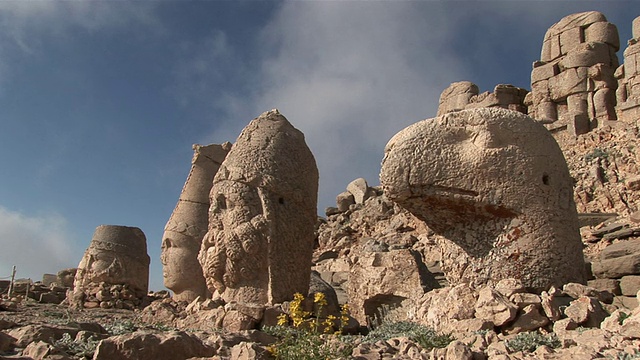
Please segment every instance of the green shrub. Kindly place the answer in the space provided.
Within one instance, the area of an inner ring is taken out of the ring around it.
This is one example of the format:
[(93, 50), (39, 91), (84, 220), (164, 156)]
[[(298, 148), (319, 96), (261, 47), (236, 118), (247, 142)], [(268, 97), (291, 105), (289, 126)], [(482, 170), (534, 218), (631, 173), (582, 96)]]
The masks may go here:
[(557, 348), (561, 346), (560, 342), (554, 334), (551, 334), (546, 336), (541, 334), (537, 332), (524, 332), (519, 334), (511, 340), (507, 341), (506, 345), (510, 350), (515, 351), (533, 352), (540, 346), (544, 345), (548, 346), (552, 348)]
[(92, 338), (88, 339), (86, 342), (73, 340), (69, 333), (64, 333), (61, 339), (57, 340), (53, 343), (53, 346), (65, 352), (78, 358), (92, 359), (92, 358), (100, 340)]
[(384, 322), (371, 331), (363, 338), (363, 342), (375, 343), (380, 340), (386, 340), (397, 337), (406, 337), (418, 343), (423, 349), (444, 348), (455, 339), (447, 334), (438, 334), (432, 329), (423, 325), (406, 321), (400, 321), (398, 322)]

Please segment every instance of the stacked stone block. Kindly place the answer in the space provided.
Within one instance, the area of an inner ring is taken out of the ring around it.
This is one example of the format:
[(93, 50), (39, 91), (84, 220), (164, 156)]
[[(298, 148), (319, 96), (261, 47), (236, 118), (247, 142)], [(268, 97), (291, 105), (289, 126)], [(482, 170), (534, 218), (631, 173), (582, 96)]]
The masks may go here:
[(528, 111), (530, 116), (545, 123), (550, 130), (567, 129), (575, 136), (585, 133), (607, 121), (616, 120), (615, 110), (617, 82), (614, 76), (615, 70), (618, 66), (617, 52), (620, 46), (618, 33), (616, 26), (608, 22), (604, 15), (598, 12), (592, 11), (567, 16), (551, 27), (545, 35), (540, 60), (534, 62), (531, 76), (532, 90), (525, 102), (529, 107)]
[(633, 38), (628, 41), (628, 46), (624, 52), (624, 64), (617, 69), (615, 75), (618, 80), (617, 101), (617, 116), (619, 120), (630, 122), (637, 121), (640, 117), (640, 16), (633, 20), (632, 33)]
[(519, 88), (508, 84), (497, 84), (493, 92), (487, 92), (479, 93), (479, 89), (477, 85), (468, 81), (453, 82), (448, 88), (443, 91), (440, 97), (437, 117), (450, 112), (473, 108), (488, 107), (499, 107), (524, 113), (528, 111), (524, 103), (524, 99), (528, 92), (526, 89)]

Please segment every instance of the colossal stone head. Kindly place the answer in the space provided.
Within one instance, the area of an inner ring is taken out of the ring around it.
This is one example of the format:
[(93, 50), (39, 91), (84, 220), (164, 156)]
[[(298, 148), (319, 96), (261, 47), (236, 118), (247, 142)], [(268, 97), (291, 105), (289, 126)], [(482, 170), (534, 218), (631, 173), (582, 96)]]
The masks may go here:
[(199, 296), (203, 298), (207, 297), (208, 292), (202, 270), (197, 258), (205, 234), (208, 228), (209, 193), (212, 186), (214, 176), (231, 147), (229, 142), (221, 145), (215, 144), (205, 146), (193, 145), (194, 152), (191, 170), (180, 195), (178, 202), (165, 227), (162, 243), (161, 261), (163, 266), (164, 285), (174, 292), (174, 299), (190, 302)]
[(292, 126), (276, 109), (261, 115), (245, 127), (215, 176), (210, 195), (209, 230), (205, 236), (199, 256), (208, 288), (212, 293), (217, 291), (225, 301), (259, 304), (278, 303), (291, 299), (296, 292), (307, 294), (309, 283), (317, 201), (318, 173), (314, 157), (305, 142), (303, 134)]
[(451, 113), (435, 118), (421, 121), (406, 128), (394, 136), (387, 144), (380, 177), (386, 195), (424, 221), (437, 233), (449, 240), (442, 242), (443, 269), (452, 284), (466, 282), (474, 284), (493, 283), (508, 277), (521, 279), (530, 288), (541, 289), (570, 282), (585, 282), (584, 263), (576, 210), (572, 195), (572, 181), (562, 153), (554, 139), (544, 127), (521, 113), (495, 108), (482, 108)]
[[(130, 294), (133, 305), (138, 305), (140, 301), (147, 294), (148, 286), (150, 257), (147, 255), (146, 238), (144, 234), (139, 228), (113, 225), (101, 225), (96, 228), (91, 242), (78, 266), (74, 282), (74, 294), (71, 302), (77, 306), (81, 306), (84, 301), (99, 302), (103, 301), (95, 296), (100, 292), (102, 297), (102, 290), (108, 290), (113, 285), (124, 286)], [(109, 295), (109, 302), (113, 297)]]

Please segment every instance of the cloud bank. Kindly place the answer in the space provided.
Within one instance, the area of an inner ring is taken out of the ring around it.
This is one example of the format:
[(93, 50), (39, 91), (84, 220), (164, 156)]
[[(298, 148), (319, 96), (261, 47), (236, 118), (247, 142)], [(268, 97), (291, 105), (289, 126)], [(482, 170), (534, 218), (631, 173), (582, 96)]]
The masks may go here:
[(63, 268), (76, 267), (81, 255), (80, 250), (73, 248), (67, 222), (63, 217), (57, 214), (47, 214), (35, 216), (27, 216), (0, 206), (0, 258), (0, 279), (11, 275), (11, 269), (14, 264), (17, 268), (17, 278), (31, 278), (39, 281), (44, 273), (55, 273)]

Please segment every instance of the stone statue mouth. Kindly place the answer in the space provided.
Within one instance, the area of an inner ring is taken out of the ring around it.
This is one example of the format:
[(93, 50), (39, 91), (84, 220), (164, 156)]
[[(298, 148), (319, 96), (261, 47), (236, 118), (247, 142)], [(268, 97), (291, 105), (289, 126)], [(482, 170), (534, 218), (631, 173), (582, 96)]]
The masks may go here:
[(434, 184), (411, 185), (412, 198), (426, 200), (425, 203), (437, 208), (446, 209), (445, 213), (455, 214), (459, 216), (481, 219), (500, 218), (512, 218), (518, 216), (517, 212), (502, 205), (488, 202), (479, 195), (477, 191), (456, 187), (446, 186)]
[[(438, 196), (452, 198), (462, 198), (468, 200), (472, 200), (476, 199), (479, 195), (479, 193), (475, 191), (462, 188), (455, 187), (445, 186), (434, 184), (429, 184), (427, 185), (419, 185), (417, 193), (428, 196)], [(412, 193), (416, 194), (414, 190), (412, 186)]]

